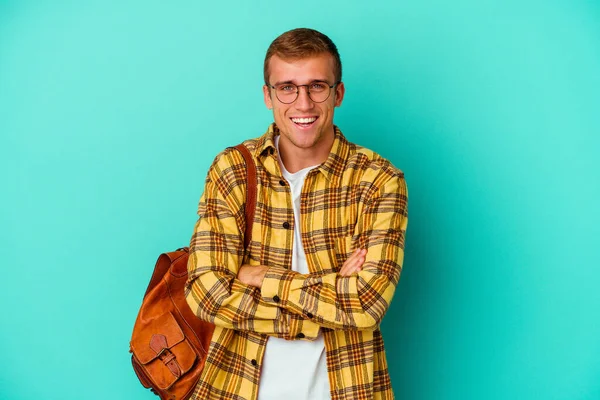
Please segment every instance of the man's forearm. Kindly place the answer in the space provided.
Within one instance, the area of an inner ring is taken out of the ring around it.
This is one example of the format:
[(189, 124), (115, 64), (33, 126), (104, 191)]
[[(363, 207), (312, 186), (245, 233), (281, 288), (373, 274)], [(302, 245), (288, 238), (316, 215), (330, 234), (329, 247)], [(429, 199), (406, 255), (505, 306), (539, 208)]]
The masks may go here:
[[(251, 265), (245, 264), (240, 267), (237, 278), (243, 283), (250, 286), (256, 287), (260, 289), (265, 276), (269, 268), (268, 266), (260, 265), (253, 266)], [(354, 272), (359, 272), (365, 260), (367, 250), (363, 249), (357, 249), (352, 254), (344, 263), (339, 273), (342, 276), (351, 276)]]

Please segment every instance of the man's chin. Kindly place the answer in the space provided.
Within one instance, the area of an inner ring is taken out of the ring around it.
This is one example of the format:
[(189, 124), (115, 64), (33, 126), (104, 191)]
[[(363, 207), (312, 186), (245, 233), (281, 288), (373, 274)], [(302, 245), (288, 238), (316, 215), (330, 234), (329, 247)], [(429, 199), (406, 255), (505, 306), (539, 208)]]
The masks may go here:
[(290, 135), (289, 131), (284, 135), (287, 142), (293, 146), (297, 148), (308, 149), (314, 146), (317, 140), (316, 134), (309, 134), (306, 132), (298, 132), (294, 130)]

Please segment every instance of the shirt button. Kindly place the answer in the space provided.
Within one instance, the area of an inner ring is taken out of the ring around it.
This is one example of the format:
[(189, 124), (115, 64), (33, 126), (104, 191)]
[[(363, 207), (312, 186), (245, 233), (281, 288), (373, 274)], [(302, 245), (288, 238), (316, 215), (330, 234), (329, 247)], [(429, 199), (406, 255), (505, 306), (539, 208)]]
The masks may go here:
[(290, 227), (290, 223), (286, 221), (286, 222), (283, 223), (283, 227), (286, 229), (289, 229)]
[(258, 364), (258, 363), (256, 359), (252, 359), (251, 362), (252, 365), (256, 367)]
[(305, 335), (301, 332), (297, 334), (296, 337), (296, 338), (301, 339), (305, 338)]
[(274, 297), (273, 295), (273, 301), (278, 303), (280, 300), (279, 296), (275, 295)]
[(312, 319), (314, 316), (313, 314), (309, 312), (309, 313), (306, 314), (308, 318)]
[(280, 180), (279, 183), (281, 186), (285, 186), (285, 181), (284, 180)]

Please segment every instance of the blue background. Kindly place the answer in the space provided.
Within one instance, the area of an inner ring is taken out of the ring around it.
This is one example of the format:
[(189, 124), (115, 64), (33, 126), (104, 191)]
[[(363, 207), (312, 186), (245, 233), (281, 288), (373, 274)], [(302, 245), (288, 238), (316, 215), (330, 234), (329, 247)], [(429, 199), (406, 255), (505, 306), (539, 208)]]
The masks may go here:
[(304, 25), (324, 31), (337, 43), (342, 56), (347, 93), (343, 106), (336, 111), (336, 122), (349, 139), (381, 153), (405, 172), (410, 192), (410, 216), (403, 276), (383, 326), (393, 386), (398, 399), (600, 399), (599, 189), (600, 119), (600, 3), (593, 1), (348, 1), (262, 2), (66, 1), (0, 1), (0, 168), (2, 172), (0, 317), (0, 399), (154, 399), (138, 382), (129, 363), (128, 343), (134, 320), (158, 253), (188, 244), (207, 167), (222, 148), (262, 134), (273, 118), (262, 102), (262, 61), (268, 44), (283, 31)]

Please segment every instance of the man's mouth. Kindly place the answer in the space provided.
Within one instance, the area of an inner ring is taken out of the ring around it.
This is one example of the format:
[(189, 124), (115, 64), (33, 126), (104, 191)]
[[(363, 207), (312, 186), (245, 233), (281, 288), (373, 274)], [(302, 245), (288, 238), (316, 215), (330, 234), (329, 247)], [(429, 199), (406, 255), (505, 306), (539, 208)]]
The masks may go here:
[(319, 117), (294, 117), (290, 118), (295, 125), (302, 128), (307, 128), (311, 127), (318, 118)]

